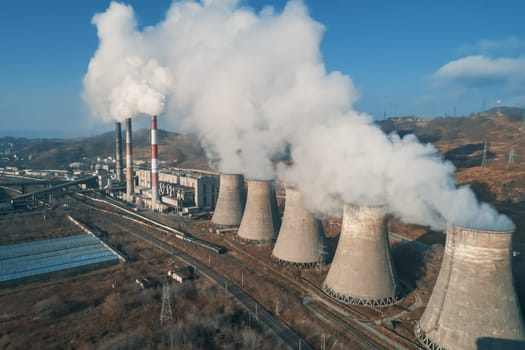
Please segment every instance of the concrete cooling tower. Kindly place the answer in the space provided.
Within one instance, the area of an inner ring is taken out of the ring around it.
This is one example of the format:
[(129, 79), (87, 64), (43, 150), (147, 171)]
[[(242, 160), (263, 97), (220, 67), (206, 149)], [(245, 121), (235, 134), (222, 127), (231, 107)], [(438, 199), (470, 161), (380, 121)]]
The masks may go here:
[(415, 329), (417, 337), (426, 348), (434, 350), (439, 349), (525, 349), (525, 332), (522, 315), (513, 283), (510, 254), (511, 250), (512, 231), (483, 231), (450, 225), (447, 230), (445, 251), (440, 271), (430, 299), (422, 316)]
[(211, 222), (213, 226), (220, 228), (237, 227), (240, 225), (244, 208), (244, 197), (243, 193), (244, 189), (243, 176), (236, 174), (221, 174), (220, 177), (219, 193), (217, 202)]
[(386, 306), (398, 302), (401, 292), (396, 272), (392, 263), (387, 232), (386, 219), (383, 207), (354, 206), (349, 204), (345, 204), (340, 236), (335, 255), (325, 281), (322, 287), (325, 293), (342, 302), (350, 304), (374, 306)]
[(275, 238), (276, 233), (278, 229), (279, 218), (275, 193), (271, 181), (253, 180), (247, 180), (248, 188), (247, 201), (238, 232), (238, 236), (243, 240), (263, 244), (270, 244)]
[(286, 193), (285, 206), (282, 223), (276, 243), (272, 253), (272, 259), (281, 264), (304, 268), (313, 267), (317, 266), (324, 258), (323, 249), (323, 235), (320, 221), (310, 212), (304, 208), (302, 193), (294, 189), (287, 188)]

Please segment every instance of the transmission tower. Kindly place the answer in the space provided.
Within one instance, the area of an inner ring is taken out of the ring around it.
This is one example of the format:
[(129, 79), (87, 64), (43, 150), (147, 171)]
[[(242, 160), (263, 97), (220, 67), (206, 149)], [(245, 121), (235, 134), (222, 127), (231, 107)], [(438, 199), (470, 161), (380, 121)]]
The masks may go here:
[(170, 297), (169, 282), (167, 278), (163, 280), (163, 285), (162, 304), (160, 318), (161, 327), (162, 327), (173, 320)]
[(515, 153), (514, 148), (512, 148), (509, 153), (508, 158), (508, 165), (510, 165), (514, 163), (515, 157)]
[(483, 167), (487, 167), (487, 158), (488, 146), (488, 142), (486, 141), (484, 145), (483, 152), (482, 161), (481, 166)]

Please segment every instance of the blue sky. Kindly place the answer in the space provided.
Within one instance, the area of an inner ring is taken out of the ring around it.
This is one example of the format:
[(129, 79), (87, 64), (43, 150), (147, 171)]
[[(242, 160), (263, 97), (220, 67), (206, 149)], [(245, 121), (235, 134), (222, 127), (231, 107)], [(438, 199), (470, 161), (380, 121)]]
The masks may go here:
[[(525, 2), (520, 0), (480, 1), (469, 0), (455, 1), (396, 1), (306, 0), (311, 16), (325, 26), (322, 51), (328, 71), (337, 70), (350, 76), (362, 94), (355, 107), (381, 120), (385, 112), (389, 116), (416, 115), (428, 117), (452, 115), (455, 107), (457, 115), (467, 114), (491, 107), (500, 99), (503, 105), (525, 106), (525, 28), (523, 21)], [(45, 1), (3, 0), (0, 4), (0, 135), (17, 131), (27, 131), (29, 136), (40, 134), (44, 136), (90, 135), (110, 129), (112, 125), (87, 123), (87, 111), (81, 100), (82, 82), (89, 61), (98, 45), (95, 27), (91, 23), (91, 16), (108, 8), (109, 1), (79, 1), (57, 0)], [(167, 0), (144, 1), (125, 1), (133, 6), (140, 25), (152, 25), (162, 19), (171, 2)], [(282, 8), (283, 1), (255, 1), (243, 0), (240, 4), (258, 9), (267, 4)]]

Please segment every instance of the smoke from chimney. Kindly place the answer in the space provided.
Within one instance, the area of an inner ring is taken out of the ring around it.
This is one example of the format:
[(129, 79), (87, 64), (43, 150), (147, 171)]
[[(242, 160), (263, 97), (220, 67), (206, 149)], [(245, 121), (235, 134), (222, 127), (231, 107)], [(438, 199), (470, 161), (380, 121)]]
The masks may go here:
[(309, 16), (306, 6), (301, 1), (289, 1), (281, 12), (267, 6), (259, 12), (230, 0), (173, 2), (162, 22), (139, 31), (131, 7), (112, 2), (107, 11), (94, 16), (93, 22), (97, 27), (100, 45), (91, 62), (84, 80), (86, 100), (96, 115), (108, 115), (115, 119), (146, 113), (157, 116), (166, 106), (171, 124), (197, 133), (211, 159), (217, 159), (220, 172), (243, 174), (249, 178), (267, 180), (276, 177), (272, 161), (291, 148), (292, 165), (279, 168), (279, 174), (305, 194), (305, 203), (309, 209), (320, 214), (340, 213), (344, 202), (367, 205), (384, 204), (387, 210), (406, 222), (427, 225), (440, 230), (449, 222), (491, 229), (512, 228), (514, 223), (490, 206), (477, 201), (469, 187), (458, 188), (453, 177), (454, 167), (439, 156), (433, 146), (420, 144), (414, 136), (385, 135), (373, 122), (371, 117), (356, 111), (352, 107), (359, 94), (349, 77), (339, 72), (327, 72), (320, 49), (324, 27)]

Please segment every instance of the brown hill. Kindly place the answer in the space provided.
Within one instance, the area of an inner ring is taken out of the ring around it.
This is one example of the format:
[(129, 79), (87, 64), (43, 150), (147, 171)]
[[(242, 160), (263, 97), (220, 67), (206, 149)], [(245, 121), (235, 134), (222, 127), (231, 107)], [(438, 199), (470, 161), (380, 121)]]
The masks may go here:
[[(31, 139), (7, 137), (0, 138), (0, 166), (16, 166), (22, 168), (45, 169), (67, 169), (70, 163), (81, 162), (87, 165), (95, 164), (97, 157), (104, 158), (115, 155), (114, 132), (108, 132), (94, 137), (70, 139)], [(159, 160), (169, 162), (175, 166), (203, 169), (209, 169), (208, 162), (205, 153), (196, 137), (192, 135), (158, 130)], [(134, 132), (133, 136), (134, 146), (134, 159), (148, 161), (150, 156), (150, 132), (146, 128)]]

